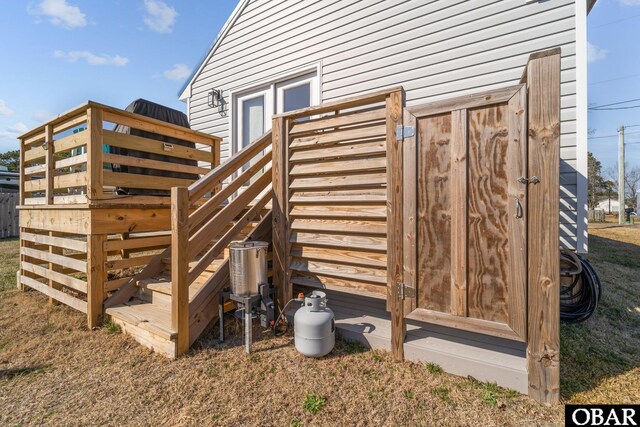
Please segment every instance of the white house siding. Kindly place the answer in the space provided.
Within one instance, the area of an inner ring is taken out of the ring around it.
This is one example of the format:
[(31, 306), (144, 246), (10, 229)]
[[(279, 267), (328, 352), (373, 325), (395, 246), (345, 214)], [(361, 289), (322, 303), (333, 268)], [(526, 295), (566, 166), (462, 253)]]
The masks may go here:
[[(577, 169), (586, 170), (577, 164), (576, 132), (576, 57), (576, 6), (572, 0), (527, 1), (523, 0), (413, 0), (409, 1), (371, 0), (251, 0), (241, 12), (210, 58), (195, 77), (190, 88), (189, 117), (194, 129), (223, 137), (222, 160), (230, 155), (230, 117), (207, 106), (207, 92), (213, 88), (222, 88), (228, 104), (230, 91), (284, 74), (289, 70), (319, 63), (321, 67), (321, 100), (325, 102), (386, 87), (402, 85), (406, 91), (407, 104), (412, 105), (518, 83), (530, 53), (561, 46), (561, 237), (563, 245), (575, 248), (577, 231)], [(585, 213), (580, 209), (579, 217), (583, 218)]]

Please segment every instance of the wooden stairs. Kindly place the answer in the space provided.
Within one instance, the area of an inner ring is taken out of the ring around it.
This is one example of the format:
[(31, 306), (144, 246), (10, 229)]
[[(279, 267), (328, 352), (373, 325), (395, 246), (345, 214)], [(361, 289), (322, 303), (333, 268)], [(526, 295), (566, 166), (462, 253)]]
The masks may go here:
[[(143, 345), (170, 358), (174, 358), (186, 352), (193, 343), (218, 317), (219, 291), (229, 284), (229, 261), (228, 244), (235, 241), (262, 240), (271, 242), (271, 212), (268, 206), (272, 199), (271, 168), (266, 168), (272, 154), (265, 149), (271, 144), (271, 133), (265, 135), (187, 188), (174, 188), (172, 192), (172, 245), (158, 255), (124, 286), (105, 301), (105, 314), (126, 333)], [(244, 167), (250, 160), (252, 167)], [(226, 179), (228, 184), (219, 189)]]

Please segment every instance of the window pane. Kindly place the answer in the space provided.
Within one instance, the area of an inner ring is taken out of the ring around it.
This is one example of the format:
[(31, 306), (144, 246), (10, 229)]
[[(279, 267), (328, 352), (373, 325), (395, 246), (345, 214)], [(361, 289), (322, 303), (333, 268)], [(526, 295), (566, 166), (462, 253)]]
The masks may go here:
[(284, 90), (284, 112), (290, 111), (303, 108), (309, 107), (311, 104), (310, 95), (311, 97), (310, 86), (311, 84), (307, 83), (302, 85), (287, 89)]
[(242, 115), (243, 119), (242, 128), (242, 146), (245, 147), (258, 138), (264, 133), (264, 96), (261, 96), (242, 102), (243, 113)]

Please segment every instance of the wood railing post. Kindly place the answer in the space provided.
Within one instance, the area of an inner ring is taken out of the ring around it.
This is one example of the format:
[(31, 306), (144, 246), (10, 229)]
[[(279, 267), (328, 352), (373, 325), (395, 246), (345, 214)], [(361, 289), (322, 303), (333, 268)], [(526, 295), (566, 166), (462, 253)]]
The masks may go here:
[(177, 332), (176, 356), (187, 353), (189, 349), (189, 313), (188, 252), (189, 229), (188, 224), (189, 192), (186, 187), (173, 187), (171, 193), (171, 277), (172, 281), (171, 326), (173, 330)]
[(106, 277), (104, 266), (106, 261), (106, 254), (104, 250), (104, 245), (107, 235), (88, 235), (87, 239), (87, 316), (89, 329), (99, 326), (103, 313), (104, 289), (104, 284)]
[(388, 306), (391, 312), (391, 347), (393, 359), (397, 361), (404, 361), (404, 342), (406, 334), (406, 326), (404, 308), (404, 301), (399, 297), (398, 286), (403, 282), (403, 159), (402, 140), (396, 139), (396, 132), (397, 126), (403, 124), (403, 91), (397, 91), (389, 94), (386, 100), (386, 129), (387, 151), (387, 294)]
[(288, 145), (287, 130), (288, 122), (286, 118), (273, 118), (272, 131), (272, 186), (274, 195), (272, 204), (273, 220), (272, 240), (273, 246), (273, 284), (277, 288), (281, 308), (287, 303), (292, 296), (292, 289), (289, 277), (289, 226), (287, 221), (288, 197), (288, 158), (287, 151)]
[(528, 336), (527, 359), (530, 397), (547, 404), (556, 404), (559, 399), (560, 348), (559, 325), (559, 190), (560, 124), (560, 48), (531, 55), (527, 66), (525, 79), (528, 87), (528, 177), (538, 177), (540, 183), (528, 185)]
[(46, 148), (45, 161), (45, 167), (46, 165), (45, 174), (46, 183), (45, 196), (45, 205), (52, 205), (54, 196), (54, 178), (55, 164), (54, 153), (55, 151), (53, 137), (53, 126), (49, 124), (45, 126), (45, 138), (43, 146)]
[(89, 204), (95, 200), (102, 198), (103, 192), (103, 111), (97, 107), (90, 107), (87, 111), (87, 132), (89, 132), (89, 140), (87, 144), (87, 196)]

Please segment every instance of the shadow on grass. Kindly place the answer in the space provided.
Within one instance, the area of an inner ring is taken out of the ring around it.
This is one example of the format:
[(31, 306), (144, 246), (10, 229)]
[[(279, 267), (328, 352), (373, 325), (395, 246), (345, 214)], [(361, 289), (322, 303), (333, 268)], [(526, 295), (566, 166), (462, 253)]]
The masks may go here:
[(640, 366), (640, 280), (638, 276), (640, 265), (640, 246), (598, 236), (591, 234), (589, 238), (590, 253), (588, 257), (592, 263), (601, 280), (603, 289), (602, 299), (594, 315), (586, 322), (579, 324), (561, 324), (561, 396), (565, 399), (570, 399), (576, 394), (592, 390), (605, 380), (624, 374)]
[(16, 377), (42, 373), (49, 367), (43, 365), (41, 366), (36, 366), (19, 368), (5, 369), (0, 369), (0, 380), (8, 380), (12, 379)]

